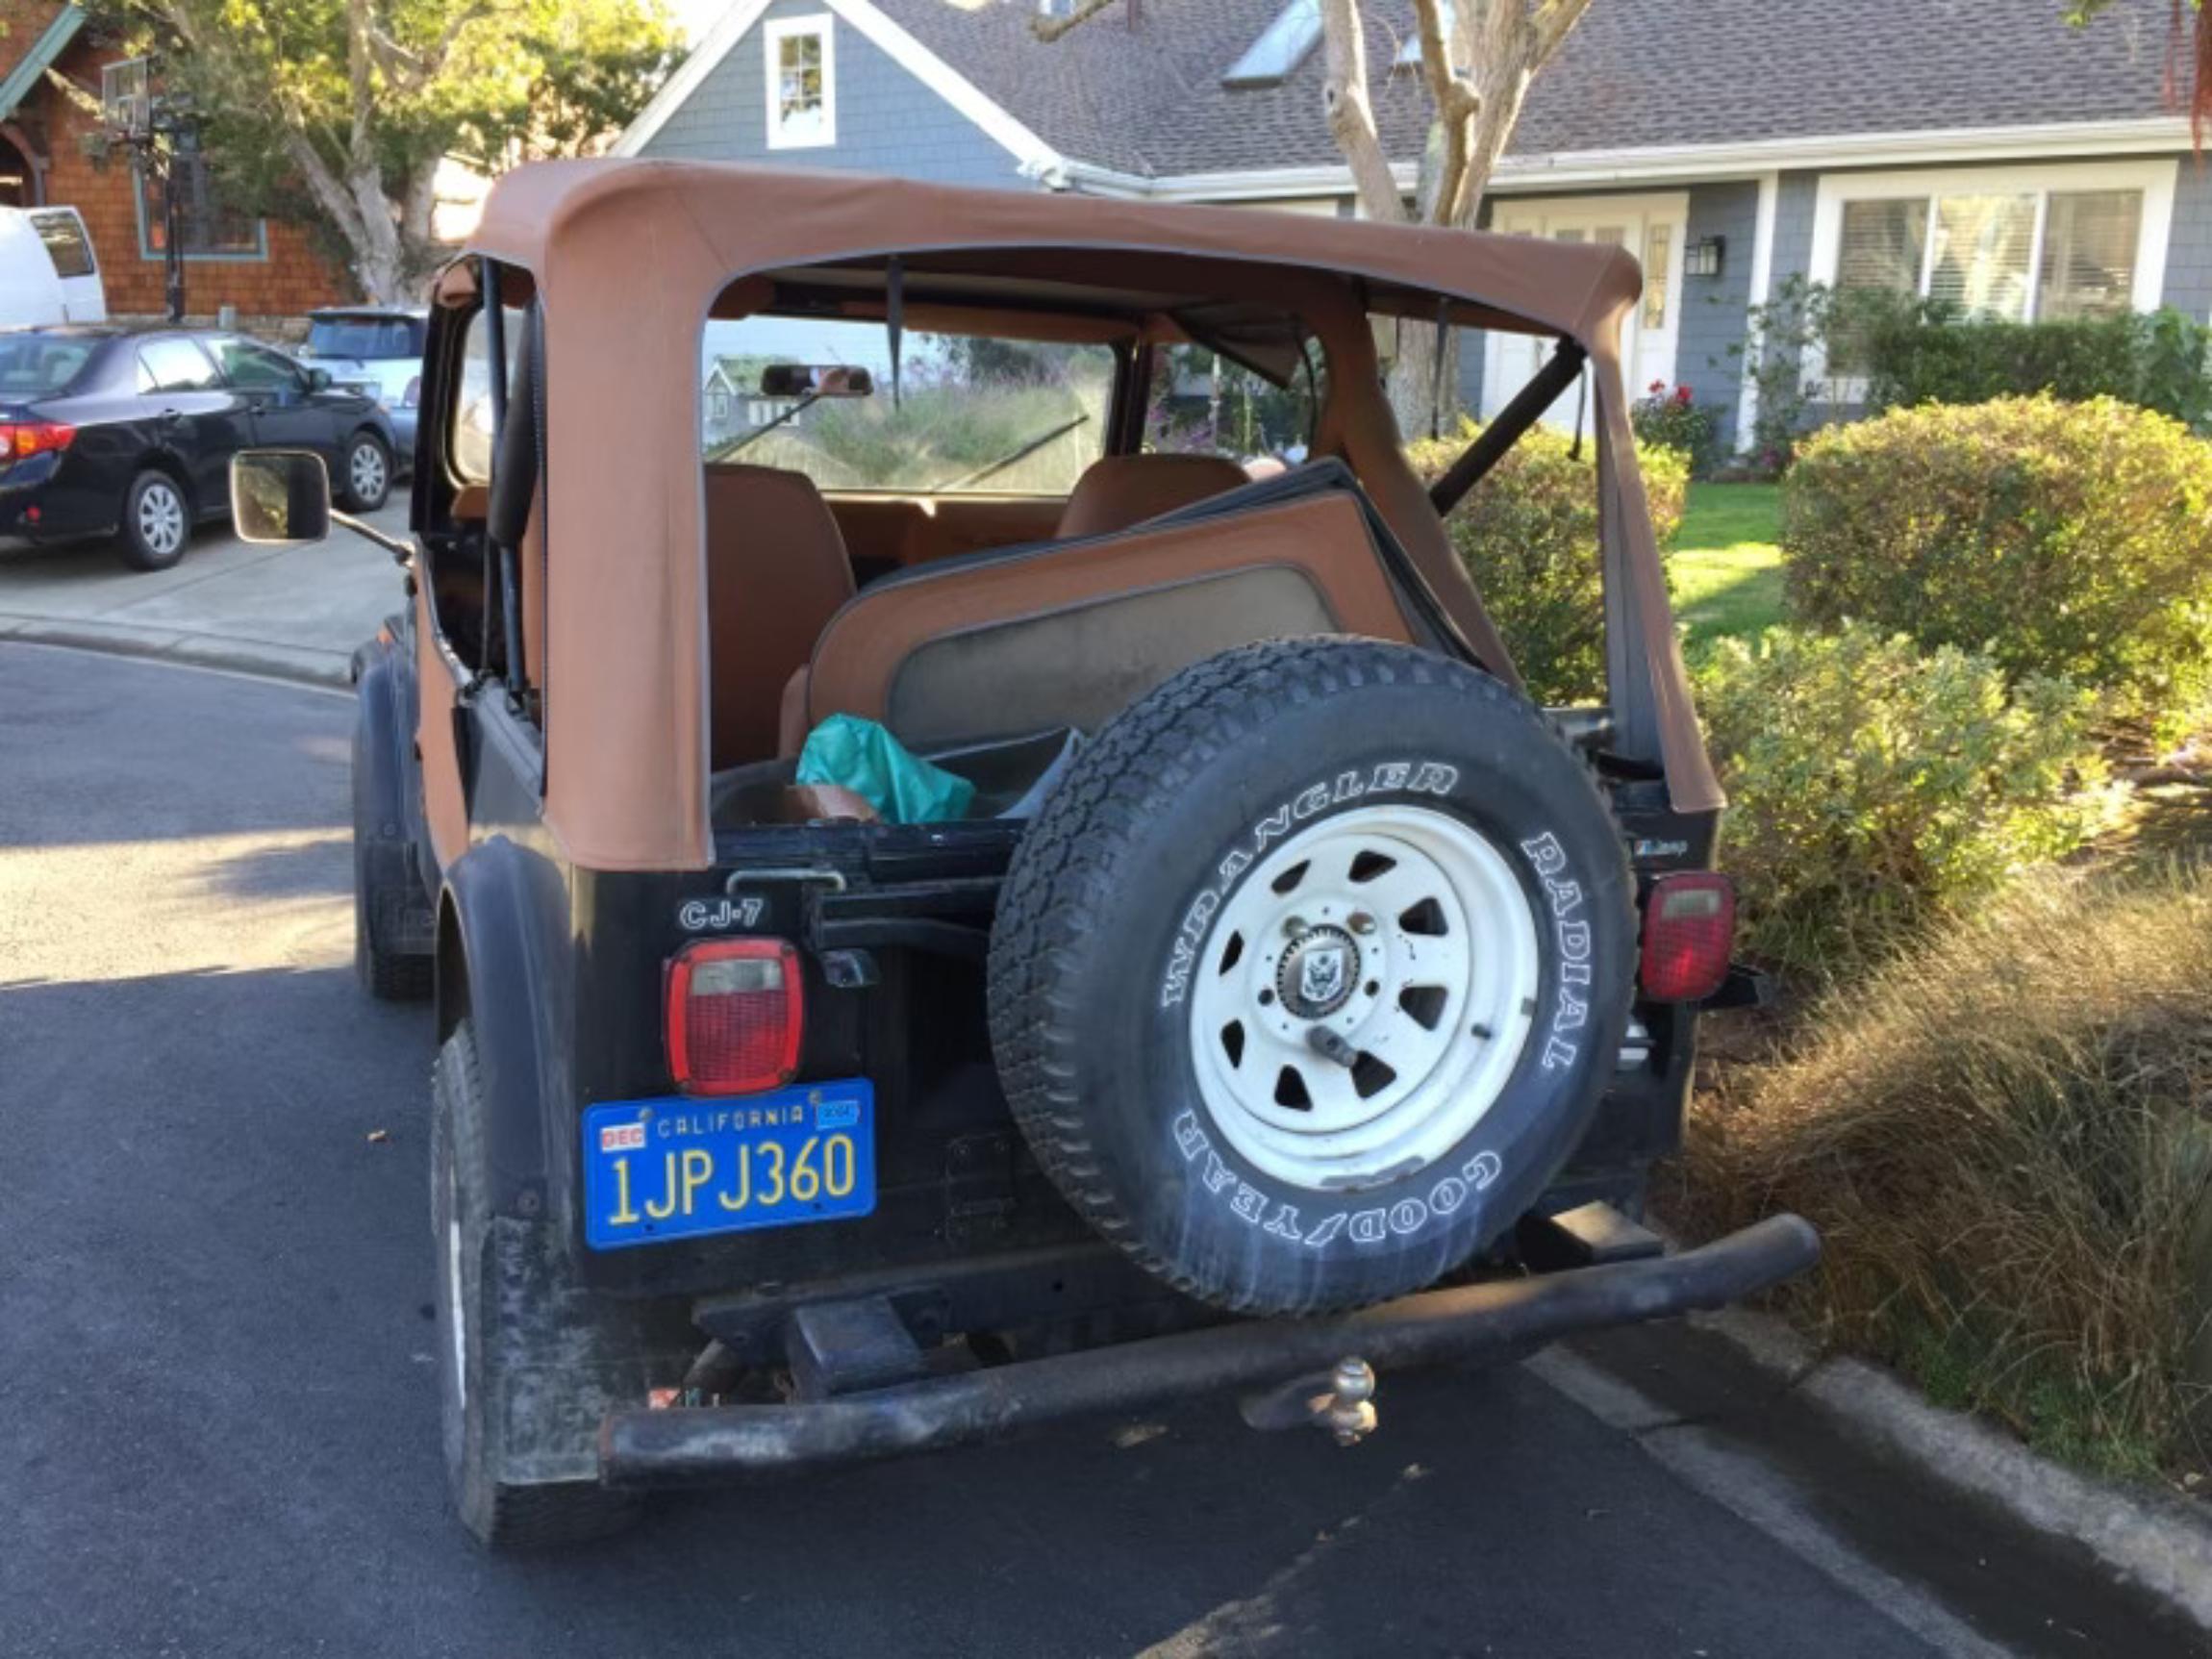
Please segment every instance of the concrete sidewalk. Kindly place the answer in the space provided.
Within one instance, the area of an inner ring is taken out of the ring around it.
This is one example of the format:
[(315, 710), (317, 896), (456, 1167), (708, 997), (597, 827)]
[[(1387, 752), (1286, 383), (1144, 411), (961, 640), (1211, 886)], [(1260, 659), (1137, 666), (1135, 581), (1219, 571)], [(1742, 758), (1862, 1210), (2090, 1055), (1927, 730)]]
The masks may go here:
[[(345, 686), (353, 651), (404, 601), (401, 575), (389, 554), (363, 539), (336, 529), (328, 541), (292, 550), (250, 546), (237, 540), (225, 525), (203, 528), (181, 563), (164, 572), (129, 570), (112, 545), (94, 544), (50, 549), (0, 544), (0, 636), (183, 661), (326, 685)], [(369, 521), (392, 534), (405, 535), (406, 499), (398, 494)]]

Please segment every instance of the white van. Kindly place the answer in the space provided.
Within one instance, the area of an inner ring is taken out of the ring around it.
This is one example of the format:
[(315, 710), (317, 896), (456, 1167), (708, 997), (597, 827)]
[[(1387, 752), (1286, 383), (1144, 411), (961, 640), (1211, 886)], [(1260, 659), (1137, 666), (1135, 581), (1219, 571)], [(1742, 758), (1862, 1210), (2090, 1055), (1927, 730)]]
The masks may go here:
[(105, 321), (107, 317), (104, 290), (91, 240), (76, 209), (64, 207), (0, 208), (0, 328)]

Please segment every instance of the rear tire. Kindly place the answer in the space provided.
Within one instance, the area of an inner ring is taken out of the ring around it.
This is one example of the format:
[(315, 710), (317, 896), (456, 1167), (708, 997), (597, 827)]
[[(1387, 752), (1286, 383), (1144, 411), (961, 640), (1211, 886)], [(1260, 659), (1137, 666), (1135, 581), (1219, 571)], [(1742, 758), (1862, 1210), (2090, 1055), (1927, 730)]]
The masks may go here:
[(136, 570), (152, 571), (172, 567), (180, 562), (189, 546), (192, 523), (190, 503), (184, 489), (172, 475), (157, 467), (147, 467), (134, 476), (124, 494), (121, 515), (119, 546), (124, 563)]
[(383, 507), (390, 493), (392, 466), (390, 450), (377, 435), (364, 429), (349, 440), (342, 458), (339, 495), (346, 510), (356, 513), (371, 513)]
[[(450, 1490), (462, 1522), (488, 1547), (504, 1550), (558, 1546), (610, 1536), (635, 1523), (643, 1508), (638, 1496), (580, 1478), (519, 1482), (504, 1477), (520, 1438), (510, 1417), (515, 1380), (503, 1358), (510, 1345), (494, 1339), (493, 1320), (514, 1318), (513, 1301), (528, 1291), (488, 1271), (495, 1260), (486, 1179), (485, 1112), (475, 1031), (465, 1017), (440, 1050), (435, 1071), (431, 1147), (432, 1219), (438, 1261), (436, 1313), (443, 1446)], [(540, 1395), (551, 1378), (533, 1378)]]

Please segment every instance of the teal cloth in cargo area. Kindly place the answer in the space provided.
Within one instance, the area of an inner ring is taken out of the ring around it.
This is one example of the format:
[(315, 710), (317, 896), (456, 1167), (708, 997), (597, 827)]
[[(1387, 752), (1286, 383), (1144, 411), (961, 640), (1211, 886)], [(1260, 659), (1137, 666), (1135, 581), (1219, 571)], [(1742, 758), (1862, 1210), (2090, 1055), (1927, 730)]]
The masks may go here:
[(886, 728), (867, 718), (840, 714), (824, 718), (807, 737), (799, 758), (795, 782), (804, 785), (832, 785), (848, 789), (866, 798), (890, 823), (908, 824), (958, 820), (967, 817), (975, 793), (974, 785), (913, 754)]

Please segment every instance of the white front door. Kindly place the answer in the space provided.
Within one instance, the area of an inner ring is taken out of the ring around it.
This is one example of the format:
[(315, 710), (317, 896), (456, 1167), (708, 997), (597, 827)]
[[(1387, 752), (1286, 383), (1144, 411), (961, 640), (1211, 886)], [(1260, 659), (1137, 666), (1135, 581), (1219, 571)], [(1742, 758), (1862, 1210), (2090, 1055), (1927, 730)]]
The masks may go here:
[[(1623, 330), (1622, 360), (1630, 398), (1641, 397), (1652, 383), (1675, 384), (1684, 247), (1688, 210), (1686, 193), (1546, 200), (1499, 199), (1491, 227), (1499, 233), (1627, 248), (1646, 267), (1644, 299), (1628, 314)], [(1481, 416), (1487, 422), (1507, 405), (1552, 353), (1551, 339), (1492, 331), (1487, 337)], [(1551, 406), (1545, 418), (1549, 425), (1574, 426), (1585, 390), (1572, 387)], [(1590, 412), (1582, 408), (1581, 420), (1587, 429)]]

